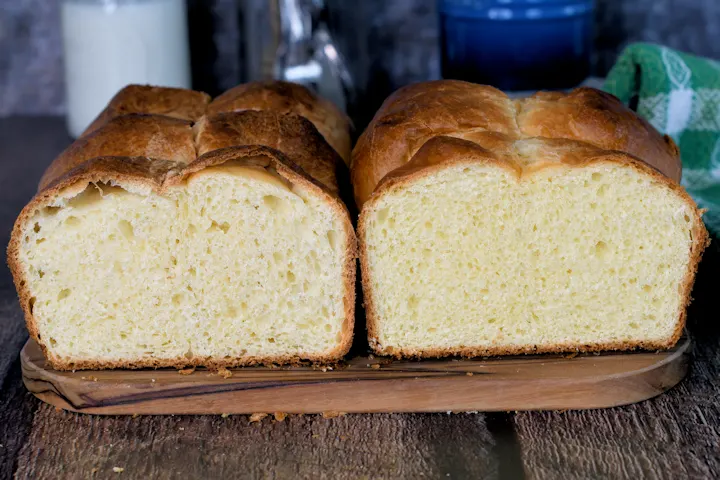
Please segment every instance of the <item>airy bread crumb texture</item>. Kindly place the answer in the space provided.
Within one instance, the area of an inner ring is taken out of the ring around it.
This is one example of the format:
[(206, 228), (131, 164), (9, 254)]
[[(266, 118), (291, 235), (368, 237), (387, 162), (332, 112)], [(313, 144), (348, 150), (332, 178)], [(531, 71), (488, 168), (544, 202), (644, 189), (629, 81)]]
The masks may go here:
[(243, 364), (243, 359), (293, 355), (299, 358), (324, 354), (338, 348), (346, 315), (343, 300), (344, 227), (342, 218), (320, 198), (261, 168), (242, 166), (209, 167), (160, 195), (117, 185), (90, 184), (85, 190), (58, 196), (54, 205), (37, 210), (23, 228), (18, 260), (32, 296), (28, 301), (49, 356), (53, 361), (134, 362), (183, 359), (189, 364), (202, 364), (201, 358), (225, 359), (231, 364)]
[(692, 231), (700, 221), (693, 204), (652, 176), (624, 165), (599, 162), (576, 168), (547, 168), (519, 177), (508, 169), (480, 164), (453, 165), (381, 195), (366, 206), (364, 244), (373, 306), (376, 315), (374, 349), (383, 353), (453, 352), (473, 347), (477, 351), (551, 351), (597, 345), (668, 343), (673, 337), (685, 306), (684, 287), (691, 259)]

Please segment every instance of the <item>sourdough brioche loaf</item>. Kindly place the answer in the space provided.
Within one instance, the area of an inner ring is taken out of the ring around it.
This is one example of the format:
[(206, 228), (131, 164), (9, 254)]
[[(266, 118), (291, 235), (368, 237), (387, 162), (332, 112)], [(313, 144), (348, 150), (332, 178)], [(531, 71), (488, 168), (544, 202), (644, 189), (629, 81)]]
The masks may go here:
[(400, 356), (478, 355), (671, 347), (681, 335), (695, 272), (708, 237), (697, 206), (679, 185), (681, 166), (677, 147), (613, 97), (597, 90), (582, 87), (569, 93), (542, 93), (514, 101), (494, 88), (457, 81), (438, 81), (414, 85), (398, 91), (385, 102), (353, 150), (351, 176), (357, 203), (362, 207), (358, 227), (363, 285), (370, 343), (375, 352)]
[(119, 93), (83, 136), (57, 157), (42, 178), (39, 192), (22, 211), (13, 230), (8, 257), (29, 330), (55, 369), (116, 368), (202, 365), (213, 367), (305, 360), (325, 362), (339, 360), (350, 347), (353, 332), (356, 241), (347, 209), (338, 197), (336, 171), (345, 164), (308, 119), (241, 98), (249, 111), (227, 112), (199, 92), (132, 85)]

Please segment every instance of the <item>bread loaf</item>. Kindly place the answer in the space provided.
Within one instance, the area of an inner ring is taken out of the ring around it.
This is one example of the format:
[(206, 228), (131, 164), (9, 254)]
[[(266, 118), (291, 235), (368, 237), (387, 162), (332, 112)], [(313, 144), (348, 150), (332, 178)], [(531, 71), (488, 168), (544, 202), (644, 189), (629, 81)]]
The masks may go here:
[(679, 184), (681, 166), (678, 151), (671, 139), (663, 136), (610, 95), (585, 87), (567, 93), (542, 93), (514, 101), (494, 88), (457, 81), (437, 81), (405, 87), (386, 100), (353, 150), (351, 176), (357, 203), (362, 207), (358, 227), (363, 284), (370, 345), (378, 353), (400, 356), (487, 355), (524, 353), (668, 348), (681, 336), (696, 268), (709, 238), (696, 205)]
[[(297, 111), (294, 97), (284, 98), (288, 108), (281, 111), (238, 94), (247, 111), (227, 112), (200, 92), (131, 85), (119, 93), (89, 129), (51, 164), (41, 182), (39, 192), (21, 212), (12, 234), (8, 257), (30, 334), (41, 345), (50, 364), (57, 369), (209, 366), (220, 367), (305, 360), (324, 362), (339, 360), (349, 349), (353, 333), (356, 241), (347, 209), (338, 197), (337, 171), (346, 166), (309, 120), (288, 112)], [(301, 108), (313, 108), (313, 97), (306, 91), (309, 104)]]
[(317, 96), (307, 89), (300, 85), (282, 81), (262, 81), (239, 85), (227, 91), (215, 99), (208, 108), (208, 114), (212, 115), (217, 113), (248, 110), (269, 110), (281, 114), (292, 113), (306, 118), (313, 123), (319, 132), (348, 165), (351, 151), (351, 142), (349, 133), (350, 123), (347, 117), (340, 112), (332, 102)]

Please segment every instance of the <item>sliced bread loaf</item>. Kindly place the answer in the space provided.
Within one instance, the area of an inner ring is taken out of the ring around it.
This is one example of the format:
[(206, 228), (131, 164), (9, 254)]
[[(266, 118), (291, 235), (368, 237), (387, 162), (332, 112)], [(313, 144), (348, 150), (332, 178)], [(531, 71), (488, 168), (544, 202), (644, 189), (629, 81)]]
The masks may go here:
[(437, 81), (402, 88), (385, 102), (353, 150), (352, 177), (357, 203), (362, 206), (358, 231), (369, 341), (376, 353), (404, 356), (478, 355), (671, 347), (681, 334), (697, 265), (708, 238), (697, 206), (680, 185), (680, 160), (675, 145), (611, 96), (586, 87), (567, 94), (545, 93), (514, 101), (494, 88), (455, 81)]
[(47, 170), (38, 193), (19, 215), (7, 254), (30, 331), (55, 369), (206, 365), (212, 367), (305, 360), (327, 362), (341, 359), (351, 344), (354, 320), (355, 238), (348, 212), (339, 198), (335, 171), (345, 166), (308, 119), (266, 110), (206, 115), (207, 97), (197, 92), (132, 86), (119, 94), (88, 132), (59, 156)]

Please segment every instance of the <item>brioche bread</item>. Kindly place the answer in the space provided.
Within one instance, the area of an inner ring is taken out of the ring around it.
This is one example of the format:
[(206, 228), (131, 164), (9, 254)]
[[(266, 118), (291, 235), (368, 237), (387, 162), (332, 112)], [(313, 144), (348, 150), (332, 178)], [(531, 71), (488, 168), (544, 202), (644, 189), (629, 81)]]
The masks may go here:
[[(347, 209), (338, 197), (336, 171), (345, 165), (308, 119), (258, 106), (251, 111), (225, 112), (198, 92), (132, 85), (119, 93), (89, 130), (54, 161), (42, 179), (39, 192), (21, 212), (13, 231), (7, 255), (31, 336), (38, 341), (51, 365), (57, 369), (209, 366), (220, 367), (305, 360), (324, 362), (339, 360), (350, 347), (353, 332), (356, 241)], [(210, 105), (215, 113), (204, 115)]]
[(315, 125), (318, 131), (348, 165), (352, 148), (349, 131), (350, 125), (349, 119), (331, 102), (316, 95), (304, 87), (295, 83), (280, 81), (259, 81), (240, 85), (225, 92), (214, 100), (208, 108), (208, 114), (213, 115), (217, 113), (248, 110), (269, 110), (281, 114), (292, 113), (306, 118)]
[(398, 91), (385, 102), (353, 150), (351, 176), (357, 203), (362, 207), (358, 227), (364, 297), (370, 346), (378, 353), (398, 356), (489, 355), (523, 353), (667, 348), (675, 344), (681, 333), (697, 265), (709, 239), (696, 204), (678, 184), (681, 168), (677, 147), (610, 95), (584, 87), (567, 94), (543, 93), (514, 101), (494, 88), (457, 81), (438, 81), (414, 85)]

